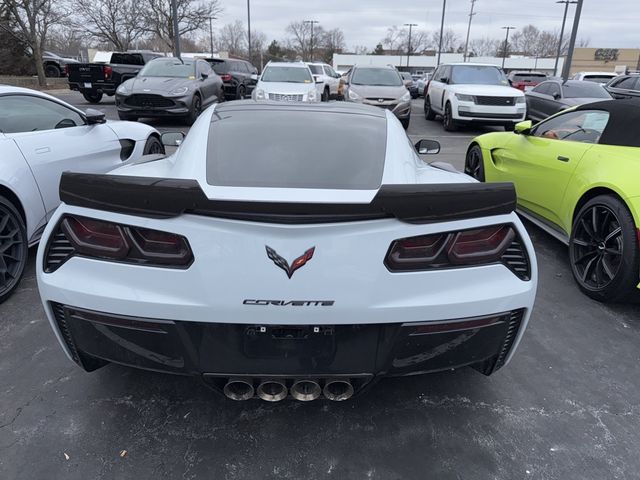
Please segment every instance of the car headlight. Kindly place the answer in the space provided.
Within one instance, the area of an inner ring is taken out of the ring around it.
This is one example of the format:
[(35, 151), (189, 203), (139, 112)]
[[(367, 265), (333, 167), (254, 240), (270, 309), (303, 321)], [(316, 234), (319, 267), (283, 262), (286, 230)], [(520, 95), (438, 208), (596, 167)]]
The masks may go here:
[(124, 82), (117, 87), (116, 92), (118, 94), (123, 95), (127, 95), (131, 93), (131, 91), (128, 85), (127, 86), (127, 82)]
[(255, 96), (256, 100), (265, 100), (266, 98), (265, 91), (261, 89), (257, 89), (256, 91), (256, 95)]
[(411, 96), (410, 92), (407, 91), (405, 94), (400, 97), (400, 101), (403, 102), (407, 102), (411, 100)]
[(349, 90), (348, 95), (349, 100), (353, 101), (357, 101), (361, 100), (361, 99), (360, 95), (359, 95), (352, 90)]
[(455, 95), (458, 100), (460, 101), (473, 102), (475, 103), (475, 97), (471, 95), (456, 93)]
[(189, 87), (185, 86), (184, 87), (180, 87), (170, 92), (170, 95), (182, 95), (186, 94), (189, 90)]
[(316, 101), (317, 99), (317, 93), (315, 89), (308, 91), (308, 101)]
[(524, 96), (518, 96), (520, 97), (516, 97), (516, 99), (515, 103), (518, 104), (525, 104), (526, 102), (526, 100)]

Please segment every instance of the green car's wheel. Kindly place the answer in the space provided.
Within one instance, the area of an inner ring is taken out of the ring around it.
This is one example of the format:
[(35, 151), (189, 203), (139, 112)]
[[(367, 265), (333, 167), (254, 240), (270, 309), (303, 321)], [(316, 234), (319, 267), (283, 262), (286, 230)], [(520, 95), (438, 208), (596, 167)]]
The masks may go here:
[(625, 301), (637, 294), (637, 289), (640, 253), (638, 248), (637, 235), (632, 215), (622, 201), (611, 195), (601, 195), (590, 200), (582, 206), (575, 218), (571, 234), (569, 247), (571, 265), (574, 276), (581, 290), (590, 297), (599, 301)]
[(483, 158), (482, 151), (479, 145), (473, 145), (468, 151), (466, 156), (464, 172), (469, 175), (481, 182), (485, 181), (484, 163)]

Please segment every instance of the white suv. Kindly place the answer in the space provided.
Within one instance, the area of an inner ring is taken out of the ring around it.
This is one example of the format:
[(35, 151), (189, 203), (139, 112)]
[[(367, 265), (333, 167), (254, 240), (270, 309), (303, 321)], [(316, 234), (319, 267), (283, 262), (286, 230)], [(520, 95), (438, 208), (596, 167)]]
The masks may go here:
[(315, 102), (319, 101), (319, 95), (316, 88), (316, 84), (309, 68), (305, 63), (299, 62), (286, 63), (284, 62), (269, 62), (264, 69), (252, 94), (252, 98), (256, 100), (287, 101)]
[(322, 101), (328, 101), (333, 96), (338, 95), (338, 92), (340, 75), (336, 73), (330, 65), (323, 63), (310, 63), (306, 63), (309, 67), (316, 83), (317, 89), (320, 95)]
[(442, 64), (437, 68), (427, 86), (424, 105), (425, 119), (434, 120), (437, 114), (442, 116), (444, 129), (448, 131), (455, 131), (459, 124), (503, 125), (506, 130), (513, 130), (515, 124), (526, 119), (526, 101), (523, 91), (510, 87), (502, 70), (493, 65), (466, 63)]

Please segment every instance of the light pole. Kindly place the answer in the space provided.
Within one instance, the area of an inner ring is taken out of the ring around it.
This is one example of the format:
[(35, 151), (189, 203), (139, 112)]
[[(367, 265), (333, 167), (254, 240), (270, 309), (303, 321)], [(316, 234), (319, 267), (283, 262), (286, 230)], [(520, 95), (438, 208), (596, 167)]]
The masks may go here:
[(411, 53), (411, 41), (412, 27), (414, 26), (418, 26), (417, 24), (409, 23), (405, 24), (403, 25), (409, 27), (408, 48), (407, 57), (407, 67), (409, 67), (409, 61)]
[(212, 23), (213, 17), (209, 17), (210, 35), (210, 42), (211, 56), (212, 58), (214, 53), (213, 38)]
[(180, 41), (179, 24), (177, 14), (177, 9), (176, 0), (171, 0), (171, 8), (173, 20), (173, 30), (174, 50), (174, 54), (176, 58), (181, 58), (180, 47)]
[(435, 66), (439, 66), (440, 62), (442, 48), (443, 34), (445, 16), (446, 4), (446, 0), (443, 0), (442, 16), (441, 21), (440, 31), (439, 44), (438, 50), (437, 65)]
[(564, 13), (561, 30), (558, 42), (557, 54), (556, 56), (554, 68), (554, 76), (557, 76), (557, 70), (562, 48), (562, 44), (564, 32), (568, 10), (569, 4), (578, 4), (577, 0), (559, 0), (555, 2), (558, 4), (565, 4)]
[(583, 0), (578, 0), (573, 24), (568, 53), (565, 62), (563, 66), (562, 75), (563, 80), (566, 81), (569, 75), (572, 61), (580, 18), (583, 4)]
[(478, 0), (471, 0), (471, 10), (470, 8), (468, 27), (465, 44), (464, 52), (463, 57), (463, 61), (466, 62), (467, 58), (468, 47), (470, 31), (472, 19), (473, 17), (476, 13), (474, 13), (474, 8), (475, 2)]
[(250, 5), (250, 0), (247, 0), (247, 10), (248, 30), (247, 34), (248, 44), (248, 57), (250, 64), (252, 60), (251, 54), (252, 56), (251, 41), (251, 26)]
[(308, 24), (310, 24), (311, 28), (310, 43), (310, 61), (313, 61), (313, 46), (314, 24), (319, 23), (319, 21), (313, 20), (307, 20), (303, 21), (303, 23)]
[(503, 26), (502, 29), (506, 29), (506, 34), (504, 47), (503, 54), (502, 65), (502, 69), (504, 69), (505, 61), (507, 55), (508, 45), (508, 39), (509, 33), (511, 29), (515, 29), (517, 27), (509, 26)]

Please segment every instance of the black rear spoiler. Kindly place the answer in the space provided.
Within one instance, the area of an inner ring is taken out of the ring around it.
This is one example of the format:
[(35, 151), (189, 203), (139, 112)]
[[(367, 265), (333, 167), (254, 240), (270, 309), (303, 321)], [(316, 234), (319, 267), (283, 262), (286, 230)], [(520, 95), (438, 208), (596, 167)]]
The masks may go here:
[(370, 204), (303, 203), (234, 201), (208, 199), (196, 180), (155, 178), (128, 176), (90, 174), (65, 172), (62, 176), (60, 186), (60, 198), (65, 204), (119, 213), (156, 218), (171, 218), (185, 213), (243, 220), (293, 224), (338, 222), (387, 218), (396, 218), (407, 223), (429, 223), (507, 214), (516, 209), (516, 196), (513, 183), (489, 183), (383, 185)]

